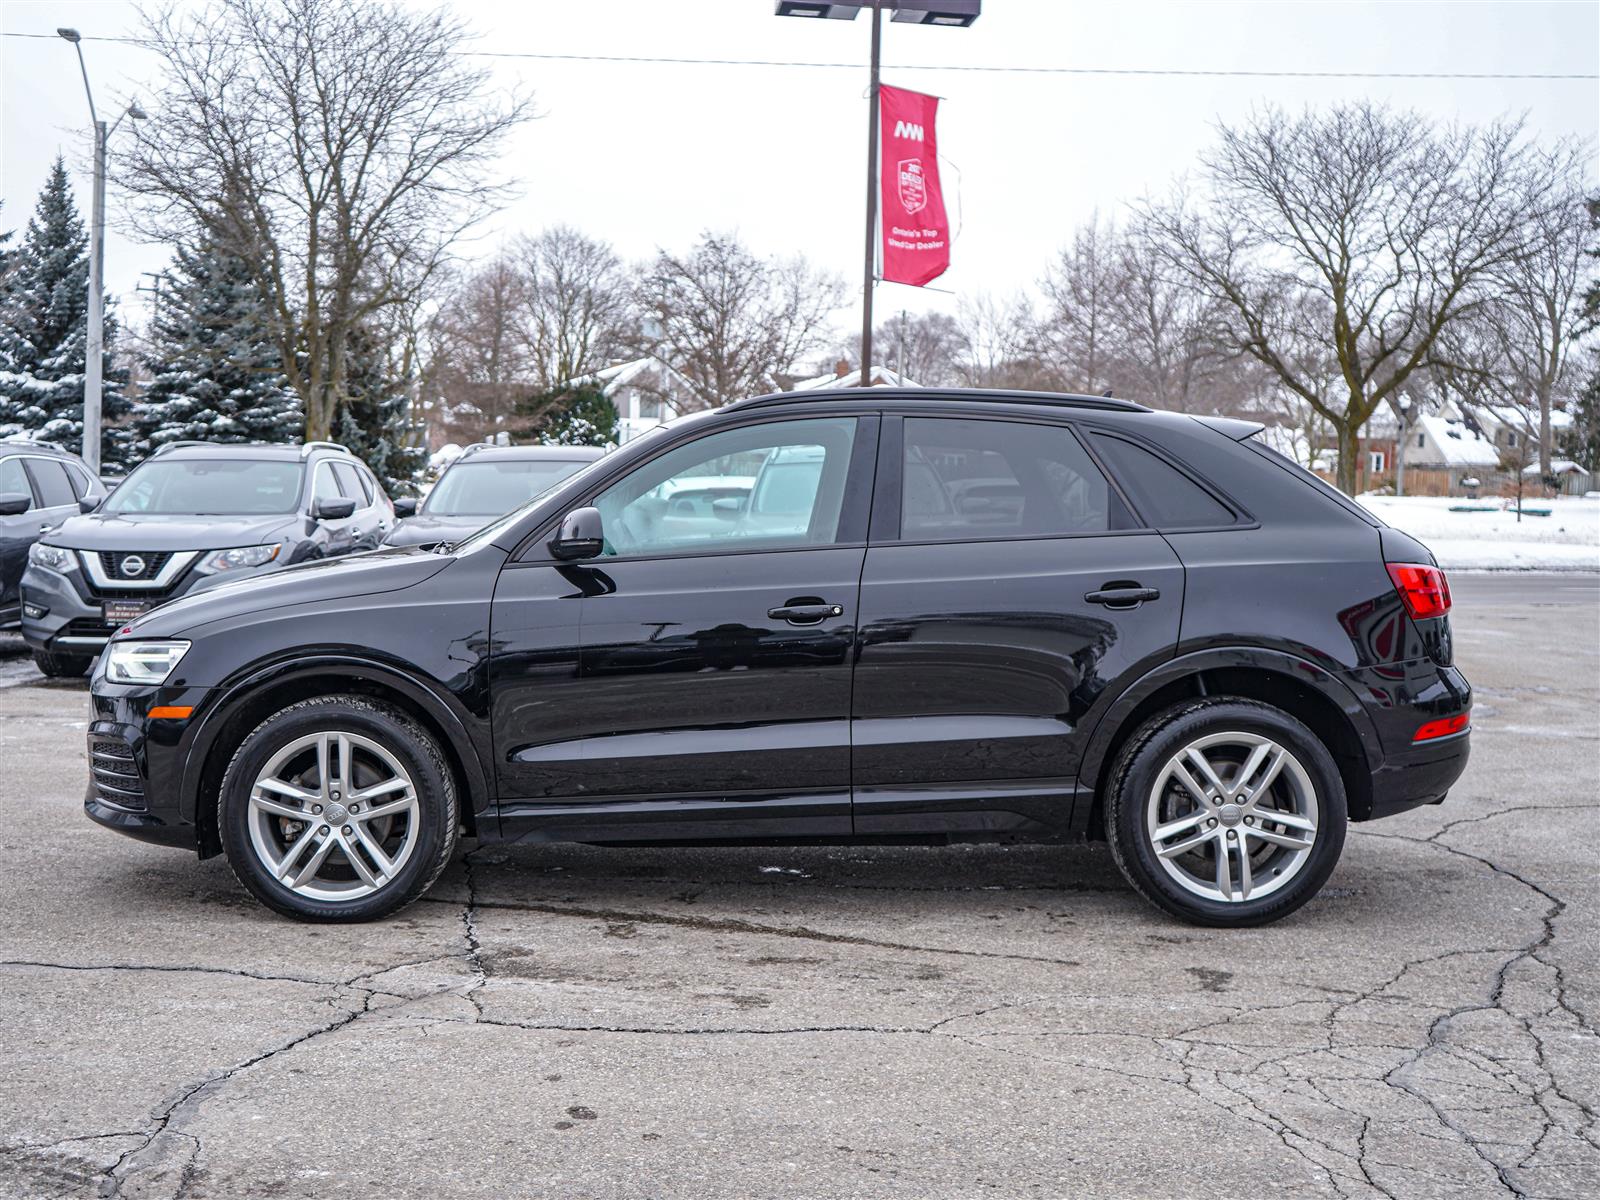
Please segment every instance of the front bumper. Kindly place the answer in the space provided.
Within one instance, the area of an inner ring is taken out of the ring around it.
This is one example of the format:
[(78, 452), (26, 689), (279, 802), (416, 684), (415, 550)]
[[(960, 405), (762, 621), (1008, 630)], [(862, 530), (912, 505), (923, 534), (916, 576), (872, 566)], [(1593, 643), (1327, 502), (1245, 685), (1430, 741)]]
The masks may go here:
[[(110, 684), (98, 676), (91, 686), (91, 717), (87, 732), (89, 778), (84, 805), (86, 815), (99, 824), (143, 841), (195, 850), (200, 837), (192, 802), (185, 790), (185, 772), (193, 733), (204, 716), (209, 690), (185, 687), (139, 688)], [(190, 707), (194, 714), (187, 719), (149, 718), (148, 711), (158, 706)]]

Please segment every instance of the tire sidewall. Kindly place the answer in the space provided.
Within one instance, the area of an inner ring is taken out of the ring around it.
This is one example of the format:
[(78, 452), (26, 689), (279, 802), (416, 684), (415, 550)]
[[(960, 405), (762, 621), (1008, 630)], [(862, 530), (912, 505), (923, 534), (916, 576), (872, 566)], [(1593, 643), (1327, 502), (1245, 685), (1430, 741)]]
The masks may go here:
[[(218, 825), (225, 854), (237, 877), (256, 898), (275, 911), (306, 920), (359, 921), (385, 916), (415, 899), (433, 881), (454, 846), (454, 808), (451, 781), (430, 738), (419, 727), (389, 709), (350, 698), (346, 700), (325, 699), (293, 705), (262, 723), (243, 740), (228, 767), (218, 797)], [(375, 893), (350, 901), (326, 901), (298, 895), (274, 879), (257, 856), (249, 831), (249, 794), (260, 771), (275, 753), (292, 740), (315, 732), (354, 732), (379, 743), (400, 761), (415, 783), (419, 809), (417, 844), (398, 874)]]
[[(1234, 926), (1262, 924), (1290, 914), (1317, 894), (1331, 874), (1342, 852), (1347, 822), (1347, 803), (1342, 779), (1330, 752), (1311, 730), (1288, 713), (1255, 701), (1220, 700), (1178, 708), (1156, 716), (1132, 738), (1119, 765), (1107, 831), (1117, 852), (1118, 863), (1143, 894), (1171, 913), (1207, 925)], [(1236, 903), (1217, 902), (1186, 891), (1166, 872), (1151, 844), (1146, 823), (1146, 804), (1157, 775), (1169, 758), (1186, 744), (1208, 734), (1229, 731), (1249, 732), (1269, 737), (1291, 750), (1309, 774), (1319, 806), (1318, 834), (1309, 859), (1287, 885), (1260, 899)]]

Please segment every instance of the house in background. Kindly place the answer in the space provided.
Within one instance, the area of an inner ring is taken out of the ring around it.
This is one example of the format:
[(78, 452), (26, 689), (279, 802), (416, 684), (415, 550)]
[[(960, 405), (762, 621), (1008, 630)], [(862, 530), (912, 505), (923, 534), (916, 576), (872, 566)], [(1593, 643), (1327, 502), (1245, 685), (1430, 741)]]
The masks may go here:
[(677, 371), (655, 359), (646, 357), (611, 366), (571, 381), (573, 385), (596, 384), (618, 412), (618, 443), (623, 444), (644, 433), (681, 415), (693, 407), (693, 393), (689, 381)]
[[(809, 391), (859, 387), (861, 379), (860, 369), (841, 358), (835, 364), (831, 373), (791, 383), (785, 390), (798, 391)], [(869, 386), (882, 386), (912, 388), (920, 388), (921, 385), (884, 366), (874, 365), (868, 371)]]

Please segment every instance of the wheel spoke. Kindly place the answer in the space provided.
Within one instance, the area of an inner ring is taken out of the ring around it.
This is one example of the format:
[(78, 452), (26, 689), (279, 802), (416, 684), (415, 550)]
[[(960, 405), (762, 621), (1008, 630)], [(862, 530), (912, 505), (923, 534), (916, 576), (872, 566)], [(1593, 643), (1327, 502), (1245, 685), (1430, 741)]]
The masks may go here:
[(374, 888), (380, 886), (384, 877), (374, 873), (351, 839), (340, 834), (340, 848), (346, 859), (367, 885)]
[(1252, 790), (1249, 785), (1249, 781), (1259, 769), (1274, 747), (1271, 743), (1263, 743), (1254, 747), (1234, 777), (1234, 783), (1228, 794), (1229, 800), (1236, 800), (1249, 795)]
[(1251, 867), (1249, 853), (1244, 839), (1242, 835), (1229, 845), (1237, 846), (1239, 853), (1239, 897), (1241, 901), (1248, 900), (1252, 888)]
[(315, 853), (311, 856), (289, 884), (293, 888), (297, 888), (305, 884), (310, 878), (316, 874), (336, 844), (336, 839), (331, 834), (325, 837)]
[(1158, 855), (1163, 858), (1175, 858), (1191, 850), (1196, 848), (1215, 836), (1213, 832), (1207, 830), (1199, 833), (1185, 840), (1165, 846), (1156, 846)]
[(330, 740), (326, 734), (317, 739), (316, 750), (320, 789), (322, 798), (327, 799), (330, 783), (330, 764), (329, 760)]
[(1276, 752), (1262, 777), (1255, 785), (1245, 788), (1242, 794), (1247, 801), (1253, 804), (1266, 797), (1283, 769), (1287, 758), (1287, 753), (1280, 748), (1276, 748)]
[(287, 880), (296, 863), (304, 852), (314, 841), (317, 828), (317, 824), (310, 824), (297, 840), (287, 848), (282, 858), (275, 866), (274, 872), (280, 880)]
[(1265, 842), (1291, 850), (1309, 850), (1314, 842), (1310, 839), (1299, 839), (1259, 827), (1247, 828), (1247, 836), (1252, 836)]
[(1256, 808), (1254, 812), (1257, 818), (1262, 821), (1314, 834), (1316, 830), (1315, 822), (1298, 814), (1270, 808)]
[(1190, 747), (1186, 752), (1186, 757), (1192, 766), (1197, 768), (1207, 787), (1213, 790), (1214, 795), (1226, 796), (1229, 792), (1205, 755), (1198, 748)]
[(293, 820), (308, 820), (312, 818), (308, 810), (290, 805), (269, 797), (257, 794), (251, 797), (250, 803), (252, 807), (273, 815)]
[(1191, 795), (1197, 803), (1204, 805), (1213, 800), (1207, 788), (1196, 780), (1182, 762), (1175, 760), (1171, 764), (1171, 773)]
[(393, 861), (369, 834), (362, 824), (355, 824), (354, 829), (354, 836), (376, 864), (385, 880), (394, 873), (395, 865)]
[(1216, 856), (1215, 875), (1217, 888), (1225, 900), (1232, 900), (1232, 884), (1230, 862), (1231, 852), (1227, 842), (1219, 839), (1216, 849)]
[(410, 786), (408, 781), (399, 777), (395, 777), (381, 783), (348, 793), (347, 800), (351, 802), (365, 802), (372, 798), (401, 790), (407, 790)]
[(357, 822), (365, 822), (388, 816), (401, 814), (409, 811), (413, 803), (412, 797), (408, 795), (397, 800), (352, 814), (352, 819)]
[(341, 791), (347, 795), (353, 778), (352, 773), (351, 743), (347, 735), (341, 734), (337, 738), (338, 762), (338, 777)]
[(1208, 814), (1203, 810), (1198, 810), (1194, 812), (1163, 825), (1157, 827), (1152, 835), (1155, 841), (1159, 843), (1165, 842), (1170, 838), (1179, 833), (1192, 828), (1207, 818)]
[(256, 789), (270, 791), (286, 797), (308, 803), (315, 801), (320, 798), (318, 793), (301, 788), (274, 777), (269, 777), (256, 780)]

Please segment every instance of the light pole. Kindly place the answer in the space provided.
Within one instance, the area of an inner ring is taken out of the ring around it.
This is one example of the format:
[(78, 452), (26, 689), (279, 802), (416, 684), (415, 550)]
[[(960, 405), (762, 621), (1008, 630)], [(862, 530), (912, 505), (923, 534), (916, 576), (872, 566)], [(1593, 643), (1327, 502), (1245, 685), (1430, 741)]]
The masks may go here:
[(101, 430), (103, 374), (103, 272), (104, 206), (107, 144), (110, 136), (126, 117), (143, 121), (147, 116), (137, 103), (131, 103), (109, 129), (97, 116), (81, 46), (81, 36), (75, 28), (57, 28), (58, 35), (75, 46), (79, 61), (94, 130), (94, 166), (91, 212), (90, 255), (83, 418), (82, 457), (94, 474), (99, 475), (101, 460)]
[(833, 3), (820, 0), (776, 0), (776, 15), (820, 19), (853, 20), (863, 7), (872, 9), (867, 155), (865, 244), (863, 280), (863, 317), (860, 385), (870, 386), (874, 287), (876, 280), (877, 165), (882, 12), (890, 10), (894, 21), (955, 27), (969, 27), (980, 14), (981, 0), (868, 0), (864, 3)]

